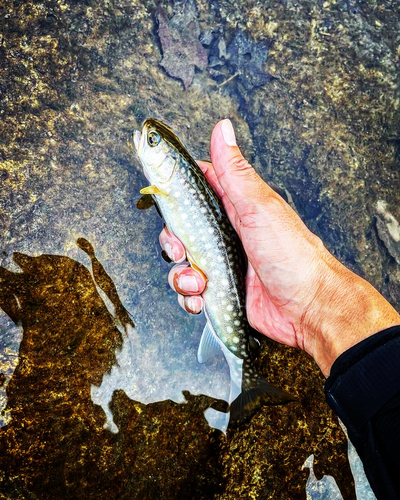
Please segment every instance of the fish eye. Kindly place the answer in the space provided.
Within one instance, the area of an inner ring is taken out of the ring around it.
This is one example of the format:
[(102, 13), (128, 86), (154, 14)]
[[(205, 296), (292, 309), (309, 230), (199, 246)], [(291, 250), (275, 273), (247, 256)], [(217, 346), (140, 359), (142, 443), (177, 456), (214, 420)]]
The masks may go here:
[(157, 146), (160, 142), (161, 138), (159, 134), (157, 132), (153, 131), (150, 131), (147, 138), (148, 144), (152, 147), (153, 147)]

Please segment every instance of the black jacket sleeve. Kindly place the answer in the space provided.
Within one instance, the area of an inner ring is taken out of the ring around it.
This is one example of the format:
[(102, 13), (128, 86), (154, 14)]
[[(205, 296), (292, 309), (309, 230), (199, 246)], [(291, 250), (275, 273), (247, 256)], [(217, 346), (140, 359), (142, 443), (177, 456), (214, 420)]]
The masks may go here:
[(328, 404), (337, 414), (347, 428), (349, 437), (356, 449), (364, 465), (365, 473), (378, 500), (400, 499), (400, 325), (380, 332), (364, 340), (343, 353), (334, 363), (325, 385), (325, 392)]

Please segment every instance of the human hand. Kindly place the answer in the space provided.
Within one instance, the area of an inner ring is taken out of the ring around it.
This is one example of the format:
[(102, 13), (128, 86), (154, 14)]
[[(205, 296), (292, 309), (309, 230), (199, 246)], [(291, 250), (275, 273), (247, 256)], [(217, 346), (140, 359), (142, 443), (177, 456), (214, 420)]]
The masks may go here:
[[(329, 374), (332, 363), (341, 353), (364, 338), (383, 329), (400, 323), (400, 317), (390, 305), (370, 284), (347, 269), (328, 252), (319, 238), (308, 229), (293, 209), (274, 191), (265, 183), (243, 157), (237, 146), (233, 129), (229, 120), (224, 120), (215, 126), (211, 139), (211, 155), (212, 163), (198, 162), (214, 190), (221, 199), (230, 220), (241, 240), (248, 259), (248, 268), (246, 280), (246, 300), (247, 316), (251, 326), (276, 341), (306, 350), (316, 360), (325, 376)], [(180, 263), (169, 272), (169, 283), (178, 294), (178, 301), (189, 313), (200, 313), (203, 303), (201, 295), (207, 285), (201, 274), (185, 264), (185, 249), (179, 240), (165, 228), (160, 235), (160, 244), (172, 260)]]

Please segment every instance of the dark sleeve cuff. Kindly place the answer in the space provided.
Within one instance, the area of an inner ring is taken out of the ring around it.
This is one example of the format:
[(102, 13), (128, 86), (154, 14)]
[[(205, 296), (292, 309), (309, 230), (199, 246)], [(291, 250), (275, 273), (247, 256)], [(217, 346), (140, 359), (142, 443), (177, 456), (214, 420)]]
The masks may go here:
[(330, 375), (327, 380), (324, 388), (328, 404), (337, 414), (348, 429), (354, 433), (359, 434), (371, 418), (391, 399), (400, 391), (400, 326), (395, 326), (382, 331), (367, 338), (349, 349), (339, 356), (332, 366)]

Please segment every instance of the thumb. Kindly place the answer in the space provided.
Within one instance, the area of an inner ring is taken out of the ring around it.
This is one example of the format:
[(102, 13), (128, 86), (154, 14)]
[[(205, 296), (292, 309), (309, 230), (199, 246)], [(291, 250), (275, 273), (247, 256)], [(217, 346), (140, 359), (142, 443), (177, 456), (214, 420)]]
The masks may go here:
[(235, 209), (239, 218), (244, 211), (248, 212), (251, 207), (257, 206), (271, 196), (276, 196), (276, 194), (261, 178), (250, 164), (243, 157), (236, 143), (235, 135), (232, 124), (228, 118), (219, 122), (214, 129), (211, 138), (211, 156), (212, 162), (218, 181), (227, 197)]

